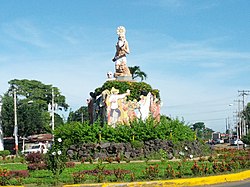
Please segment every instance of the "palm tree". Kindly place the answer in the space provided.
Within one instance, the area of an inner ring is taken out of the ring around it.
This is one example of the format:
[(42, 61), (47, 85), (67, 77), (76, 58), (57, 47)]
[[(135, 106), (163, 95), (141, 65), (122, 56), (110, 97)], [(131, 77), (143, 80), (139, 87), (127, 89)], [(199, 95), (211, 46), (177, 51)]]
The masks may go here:
[(147, 76), (147, 74), (145, 72), (141, 71), (139, 66), (132, 66), (134, 67), (129, 67), (130, 72), (132, 76), (132, 79), (140, 78), (142, 80), (140, 81), (146, 80)]

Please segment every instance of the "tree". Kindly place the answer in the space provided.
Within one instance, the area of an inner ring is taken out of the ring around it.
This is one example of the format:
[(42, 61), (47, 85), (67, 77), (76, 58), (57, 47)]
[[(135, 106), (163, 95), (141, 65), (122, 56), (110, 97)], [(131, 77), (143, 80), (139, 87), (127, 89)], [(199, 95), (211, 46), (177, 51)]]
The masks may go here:
[(205, 140), (207, 140), (211, 139), (212, 135), (212, 133), (215, 131), (211, 129), (206, 127), (203, 132), (203, 136)]
[[(17, 112), (18, 134), (21, 136), (28, 136), (34, 134), (38, 134), (42, 133), (51, 132), (50, 121), (50, 115), (47, 109), (49, 103), (51, 103), (52, 97), (52, 87), (55, 94), (55, 103), (58, 103), (58, 105), (66, 110), (68, 106), (65, 102), (65, 96), (61, 95), (58, 88), (43, 84), (41, 82), (34, 80), (18, 80), (17, 79), (9, 81), (10, 86), (8, 90), (4, 95), (3, 100), (2, 115), (4, 136), (12, 136), (14, 127), (14, 108), (13, 89), (15, 88), (17, 95)], [(63, 123), (61, 117), (55, 114), (55, 127)]]
[(243, 112), (243, 115), (245, 119), (246, 123), (247, 126), (248, 124), (248, 131), (249, 133), (250, 125), (250, 104), (249, 102)]
[(248, 133), (248, 134), (242, 137), (243, 144), (244, 143), (248, 145), (250, 145), (250, 133)]
[(204, 122), (196, 122), (198, 123), (194, 123), (192, 126), (192, 128), (196, 133), (197, 137), (200, 138), (204, 139), (204, 131), (205, 127)]
[(72, 122), (79, 122), (84, 123), (82, 122), (87, 121), (89, 120), (88, 109), (86, 106), (83, 106), (81, 107), (77, 110), (75, 112), (71, 111), (69, 114), (67, 122), (69, 123)]
[(36, 101), (40, 108), (44, 110), (47, 110), (48, 104), (51, 103), (52, 97), (52, 88), (54, 92), (54, 99), (55, 103), (57, 103), (59, 107), (64, 108), (62, 109), (67, 110), (68, 106), (65, 101), (65, 96), (61, 95), (59, 89), (56, 87), (51, 86), (53, 85), (46, 85), (36, 80), (31, 80), (23, 79), (21, 80), (15, 79), (8, 82), (10, 85), (8, 92), (8, 93), (12, 93), (12, 92), (15, 87), (17, 94), (17, 96), (19, 96), (28, 101)]
[(134, 67), (129, 67), (130, 72), (132, 76), (132, 79), (140, 78), (142, 80), (140, 81), (146, 80), (147, 76), (147, 74), (145, 72), (141, 71), (139, 66), (132, 66)]

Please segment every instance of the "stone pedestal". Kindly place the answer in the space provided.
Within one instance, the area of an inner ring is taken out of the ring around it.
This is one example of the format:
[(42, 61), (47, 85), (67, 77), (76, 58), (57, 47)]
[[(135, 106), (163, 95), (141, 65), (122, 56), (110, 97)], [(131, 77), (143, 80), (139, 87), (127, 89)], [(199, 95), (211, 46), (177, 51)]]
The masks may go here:
[(118, 76), (117, 75), (116, 80), (121, 81), (133, 81), (132, 76)]

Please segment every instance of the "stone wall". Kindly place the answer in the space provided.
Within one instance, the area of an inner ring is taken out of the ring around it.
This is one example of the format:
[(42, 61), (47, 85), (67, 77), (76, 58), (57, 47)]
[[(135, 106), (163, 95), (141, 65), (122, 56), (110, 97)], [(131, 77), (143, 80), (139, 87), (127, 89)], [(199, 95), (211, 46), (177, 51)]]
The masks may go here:
[(105, 160), (106, 158), (115, 157), (123, 155), (124, 158), (131, 159), (142, 158), (142, 157), (146, 158), (148, 156), (158, 152), (158, 154), (160, 150), (165, 150), (167, 159), (171, 159), (174, 157), (185, 156), (187, 157), (191, 155), (196, 156), (202, 156), (204, 153), (204, 145), (197, 141), (191, 142), (186, 141), (179, 144), (173, 144), (172, 141), (158, 140), (149, 140), (151, 141), (141, 142), (135, 141), (131, 143), (96, 143), (98, 144), (91, 143), (87, 143), (80, 145), (71, 145), (67, 151), (67, 154), (70, 159), (77, 160), (86, 159), (90, 157), (94, 159), (99, 158)]

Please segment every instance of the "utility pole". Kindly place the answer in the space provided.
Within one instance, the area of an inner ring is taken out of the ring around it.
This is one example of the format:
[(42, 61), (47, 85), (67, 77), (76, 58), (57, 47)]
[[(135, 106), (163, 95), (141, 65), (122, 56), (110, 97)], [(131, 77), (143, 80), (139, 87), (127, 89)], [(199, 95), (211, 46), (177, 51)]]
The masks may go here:
[(14, 103), (14, 132), (15, 142), (15, 146), (16, 156), (18, 156), (18, 131), (17, 116), (17, 100), (16, 91), (15, 87), (13, 91)]
[(243, 106), (242, 111), (241, 117), (242, 123), (242, 134), (244, 137), (247, 133), (245, 132), (247, 131), (246, 126), (246, 122), (243, 115), (243, 112), (245, 108), (245, 96), (249, 95), (250, 91), (248, 90), (240, 90), (242, 91), (238, 91), (240, 97), (241, 95), (242, 97), (242, 108)]
[(240, 138), (241, 140), (241, 117), (240, 112), (241, 114), (240, 109), (240, 104), (241, 100), (237, 99), (239, 100), (234, 100), (234, 102), (238, 102), (238, 111), (235, 113), (237, 113), (236, 118), (237, 116), (236, 124), (237, 141), (236, 139), (237, 142), (237, 147), (239, 150), (239, 146), (238, 142)]
[(52, 88), (52, 94), (51, 105), (49, 102), (48, 106), (48, 110), (50, 114), (51, 118), (51, 124), (50, 122), (52, 129), (52, 141), (54, 141), (54, 134), (55, 118), (55, 111), (57, 108), (57, 104), (55, 102), (54, 88)]
[(226, 126), (226, 132), (227, 134), (228, 127), (228, 123), (227, 118), (225, 118)]
[(3, 151), (4, 149), (3, 135), (2, 122), (2, 117), (1, 113), (2, 109), (2, 96), (0, 96), (0, 151)]
[(55, 110), (54, 97), (54, 90), (52, 87), (52, 114), (51, 112), (52, 119), (51, 123), (52, 127), (52, 133), (54, 133), (54, 114)]

